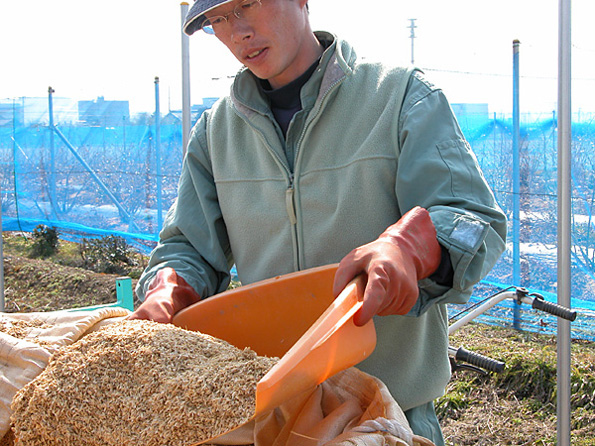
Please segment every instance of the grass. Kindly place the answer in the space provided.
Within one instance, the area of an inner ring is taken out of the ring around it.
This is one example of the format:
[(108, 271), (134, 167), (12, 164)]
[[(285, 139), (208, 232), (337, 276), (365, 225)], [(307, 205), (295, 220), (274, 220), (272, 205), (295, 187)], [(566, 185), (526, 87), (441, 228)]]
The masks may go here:
[[(467, 371), (456, 371), (448, 386), (446, 395), (436, 402), (448, 445), (492, 445), (496, 444), (529, 445), (541, 444), (550, 445), (556, 443), (557, 405), (557, 383), (556, 378), (557, 358), (555, 337), (472, 323), (451, 336), (451, 345), (463, 345), (467, 348), (505, 362), (504, 372), (483, 376)], [(582, 446), (595, 445), (595, 344), (584, 341), (573, 341), (571, 348), (571, 428), (572, 444)]]
[[(31, 258), (33, 242), (31, 238), (17, 233), (3, 233), (5, 308), (6, 312), (24, 312), (47, 311), (111, 303), (116, 302), (116, 279), (122, 275), (99, 273), (83, 268), (84, 263), (77, 243), (61, 240), (55, 253), (45, 258)], [(129, 269), (132, 277), (139, 267)], [(137, 280), (133, 279), (133, 287)]]

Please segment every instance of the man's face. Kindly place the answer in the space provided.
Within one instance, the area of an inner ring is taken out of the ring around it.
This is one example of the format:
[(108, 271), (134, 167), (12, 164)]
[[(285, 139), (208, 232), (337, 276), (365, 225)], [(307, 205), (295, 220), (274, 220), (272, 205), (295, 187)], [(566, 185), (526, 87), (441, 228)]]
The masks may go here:
[(278, 88), (289, 83), (298, 77), (313, 63), (311, 42), (312, 36), (308, 22), (308, 17), (305, 5), (307, 0), (262, 0), (262, 5), (255, 17), (250, 20), (239, 20), (231, 13), (236, 5), (240, 4), (239, 0), (221, 6), (207, 13), (208, 17), (230, 14), (224, 32), (218, 32), (217, 36), (228, 48), (241, 63), (251, 70), (253, 74), (262, 79), (267, 79), (273, 88)]

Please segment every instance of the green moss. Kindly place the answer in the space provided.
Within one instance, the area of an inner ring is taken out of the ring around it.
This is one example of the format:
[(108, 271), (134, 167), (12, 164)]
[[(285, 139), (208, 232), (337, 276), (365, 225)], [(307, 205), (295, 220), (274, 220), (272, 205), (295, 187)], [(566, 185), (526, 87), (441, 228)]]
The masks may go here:
[(460, 412), (468, 408), (472, 403), (472, 402), (467, 393), (456, 390), (449, 389), (449, 391), (435, 403), (437, 416), (442, 419), (447, 418), (457, 419)]

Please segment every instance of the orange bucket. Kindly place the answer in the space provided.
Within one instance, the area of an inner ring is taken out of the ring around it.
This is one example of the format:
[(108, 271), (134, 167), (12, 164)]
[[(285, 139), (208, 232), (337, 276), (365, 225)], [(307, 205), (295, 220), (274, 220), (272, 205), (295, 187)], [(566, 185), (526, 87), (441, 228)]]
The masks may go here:
[(248, 347), (260, 355), (279, 357), (279, 362), (257, 383), (255, 416), (272, 409), (295, 396), (321, 383), (331, 376), (362, 361), (372, 353), (376, 344), (376, 332), (372, 321), (359, 328), (353, 322), (353, 316), (362, 304), (359, 298), (363, 292), (363, 281), (356, 277), (337, 298), (333, 300), (332, 289), (333, 279), (338, 265), (334, 264), (275, 277), (218, 294), (186, 308), (175, 315), (173, 323), (179, 327), (204, 333), (224, 340), (241, 349)]

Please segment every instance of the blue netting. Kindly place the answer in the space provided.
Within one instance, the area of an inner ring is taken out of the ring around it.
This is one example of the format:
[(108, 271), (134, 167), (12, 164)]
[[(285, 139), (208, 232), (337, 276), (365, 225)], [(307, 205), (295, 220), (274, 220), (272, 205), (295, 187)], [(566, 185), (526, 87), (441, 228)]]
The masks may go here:
[[(80, 102), (75, 108), (66, 100), (54, 102), (53, 122), (57, 125), (52, 129), (49, 124), (48, 102), (30, 98), (0, 102), (0, 157), (3, 230), (31, 231), (39, 224), (56, 227), (64, 237), (74, 240), (116, 233), (143, 252), (148, 253), (156, 243), (161, 222), (176, 196), (183, 155), (180, 117), (171, 113), (163, 117), (157, 127), (154, 116), (147, 114), (131, 118), (121, 104), (112, 107), (102, 102), (100, 111), (96, 102), (85, 105), (96, 109), (80, 109), (86, 104)], [(472, 301), (483, 298), (511, 285), (520, 286), (537, 291), (551, 301), (556, 301), (557, 266), (557, 118), (552, 114), (535, 116), (523, 115), (521, 120), (520, 157), (520, 233), (518, 241), (509, 238), (507, 250), (483, 283), (477, 286)], [(573, 336), (595, 340), (595, 331), (591, 322), (595, 307), (595, 231), (592, 213), (595, 200), (595, 126), (592, 116), (584, 115), (573, 124), (572, 160), (572, 305), (579, 310), (579, 317), (573, 324)], [(485, 176), (512, 225), (513, 189), (512, 118), (459, 112), (458, 117), (462, 128), (476, 154)], [(556, 319), (522, 309), (522, 327), (545, 332), (555, 332)], [(504, 303), (482, 318), (498, 325), (512, 325), (512, 304)], [(520, 250), (520, 278), (513, 279), (513, 242), (518, 242)], [(206, 106), (194, 113), (193, 121), (204, 110)]]

